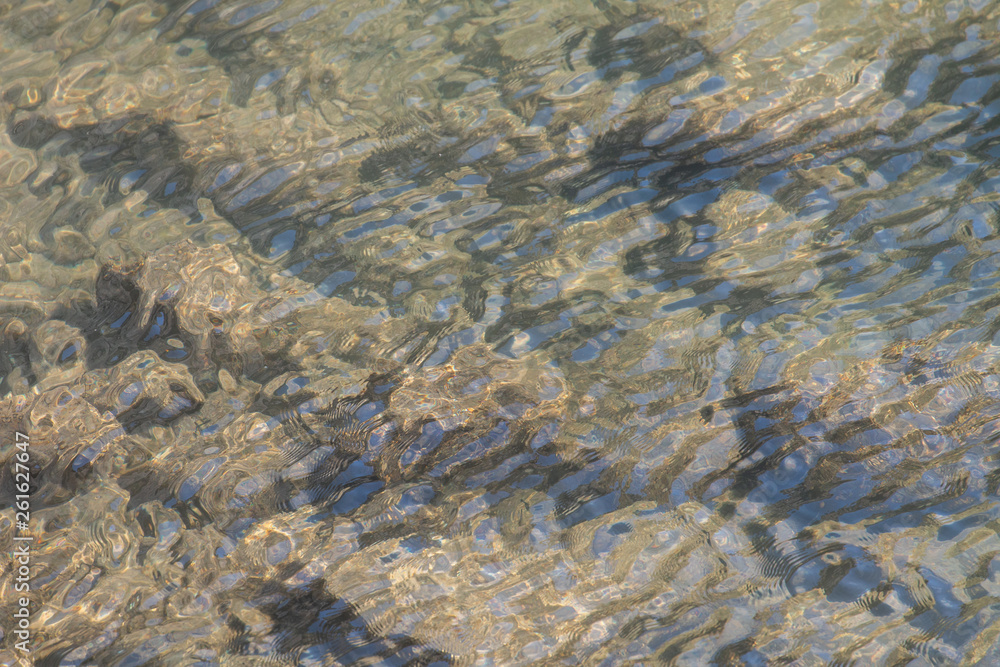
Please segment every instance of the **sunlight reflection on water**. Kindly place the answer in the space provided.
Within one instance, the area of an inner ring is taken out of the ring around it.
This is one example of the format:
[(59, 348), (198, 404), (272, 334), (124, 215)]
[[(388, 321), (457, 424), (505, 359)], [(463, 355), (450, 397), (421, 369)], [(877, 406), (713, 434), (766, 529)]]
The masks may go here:
[[(998, 5), (987, 2), (741, 2), (377, 3), (362, 7), (310, 0), (14, 4), (0, 14), (0, 104), (5, 127), (0, 144), (0, 455), (11, 464), (15, 430), (31, 433), (37, 490), (32, 493), (34, 659), (51, 665), (235, 664), (850, 664), (994, 664), (998, 659), (996, 416), (1000, 415), (998, 173)], [(0, 480), (0, 536), (14, 536), (14, 481), (8, 464)], [(0, 613), (14, 617), (13, 569), (0, 573)], [(5, 665), (21, 658), (9, 641), (0, 648)]]

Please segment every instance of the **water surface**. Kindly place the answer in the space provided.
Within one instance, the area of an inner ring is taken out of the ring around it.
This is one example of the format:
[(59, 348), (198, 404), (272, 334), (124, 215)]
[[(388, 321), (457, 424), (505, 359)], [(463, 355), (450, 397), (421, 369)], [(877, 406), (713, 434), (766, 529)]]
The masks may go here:
[[(639, 665), (947, 665), (1000, 663), (1000, 524), (997, 419), (1000, 415), (1000, 167), (1000, 9), (994, 1), (927, 1), (435, 2), (222, 1), (52, 2), (0, 5), (0, 375), (2, 456), (10, 462), (15, 429), (30, 433), (38, 489), (32, 494), (34, 660), (41, 665)], [(12, 478), (1, 479), (0, 540), (12, 543)], [(15, 610), (13, 569), (0, 573), (0, 615)], [(5, 625), (0, 660), (22, 660)]]

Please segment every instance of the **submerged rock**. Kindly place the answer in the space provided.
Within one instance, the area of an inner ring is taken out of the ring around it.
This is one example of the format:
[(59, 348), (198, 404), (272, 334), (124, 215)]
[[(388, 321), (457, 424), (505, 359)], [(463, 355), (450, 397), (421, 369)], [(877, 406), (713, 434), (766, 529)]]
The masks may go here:
[[(98, 619), (128, 612), (132, 618), (159, 606), (158, 594), (180, 618), (204, 602), (156, 593), (158, 580), (173, 580), (196, 561), (205, 574), (206, 595), (228, 597), (225, 572), (268, 579), (291, 552), (266, 540), (264, 552), (253, 551), (262, 522), (286, 523), (296, 543), (303, 509), (320, 521), (340, 525), (339, 516), (366, 503), (406, 496), (415, 483), (442, 489), (464, 468), (488, 458), (507, 458), (523, 451), (534, 433), (557, 417), (566, 391), (560, 372), (537, 356), (505, 357), (478, 343), (453, 351), (446, 364), (407, 363), (413, 348), (413, 325), (385, 315), (382, 309), (352, 305), (296, 278), (275, 275), (266, 279), (223, 244), (200, 245), (184, 239), (125, 264), (105, 263), (97, 275), (93, 302), (54, 312), (67, 318), (42, 321), (26, 341), (23, 365), (35, 388), (30, 394), (5, 399), (5, 424), (31, 434), (34, 471), (33, 527), (48, 573), (37, 589), (38, 617), (49, 619), (36, 633), (47, 652), (60, 651), (61, 637), (83, 637), (108, 630)], [(248, 602), (272, 585), (242, 584)], [(108, 548), (87, 548), (101, 530)], [(229, 623), (239, 625), (247, 613), (232, 613)], [(185, 632), (197, 632), (195, 623), (184, 621)], [(11, 478), (0, 482), (9, 492)], [(132, 593), (120, 588), (130, 580)]]

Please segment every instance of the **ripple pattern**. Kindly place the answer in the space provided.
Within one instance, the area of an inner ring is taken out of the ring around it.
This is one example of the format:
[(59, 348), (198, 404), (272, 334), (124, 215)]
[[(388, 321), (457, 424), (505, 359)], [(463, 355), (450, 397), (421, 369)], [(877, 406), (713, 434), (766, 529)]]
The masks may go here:
[[(46, 665), (285, 664), (289, 665), (998, 664), (997, 420), (1000, 416), (1000, 224), (998, 4), (981, 0), (794, 3), (785, 0), (650, 2), (334, 3), (313, 0), (43, 1), (0, 7), (0, 542), (14, 536), (13, 433), (31, 433), (35, 659)], [(14, 613), (14, 571), (0, 568), (0, 616)], [(9, 642), (0, 644), (0, 663), (19, 660)]]

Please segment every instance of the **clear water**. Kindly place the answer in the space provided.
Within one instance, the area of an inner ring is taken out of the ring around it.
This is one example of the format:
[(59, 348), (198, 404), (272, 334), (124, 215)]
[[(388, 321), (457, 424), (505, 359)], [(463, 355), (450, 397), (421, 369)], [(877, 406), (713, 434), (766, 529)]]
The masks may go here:
[[(318, 0), (120, 2), (46, 0), (0, 4), (0, 341), (3, 550), (14, 542), (13, 431), (29, 433), (33, 460), (32, 658), (38, 665), (850, 665), (1000, 664), (1000, 524), (997, 419), (1000, 415), (1000, 55), (1000, 8), (990, 1), (665, 2), (325, 2)], [(14, 568), (0, 570), (0, 663), (25, 662), (13, 644)]]

